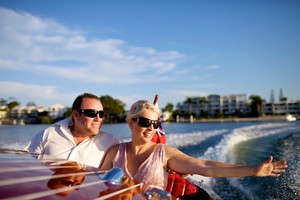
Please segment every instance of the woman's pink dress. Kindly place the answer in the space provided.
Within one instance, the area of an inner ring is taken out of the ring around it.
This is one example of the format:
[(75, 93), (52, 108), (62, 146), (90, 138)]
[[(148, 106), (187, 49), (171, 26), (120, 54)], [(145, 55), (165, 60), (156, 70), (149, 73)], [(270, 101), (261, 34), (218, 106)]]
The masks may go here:
[(157, 144), (154, 150), (150, 155), (140, 166), (137, 172), (134, 176), (134, 177), (130, 174), (127, 168), (127, 164), (126, 143), (122, 143), (119, 145), (119, 149), (115, 158), (113, 162), (113, 167), (118, 167), (124, 170), (125, 175), (139, 182), (141, 182), (151, 186), (154, 186), (161, 189), (166, 189), (168, 178), (168, 174), (164, 169), (164, 165), (166, 161), (166, 155), (164, 147), (165, 146), (161, 144)]

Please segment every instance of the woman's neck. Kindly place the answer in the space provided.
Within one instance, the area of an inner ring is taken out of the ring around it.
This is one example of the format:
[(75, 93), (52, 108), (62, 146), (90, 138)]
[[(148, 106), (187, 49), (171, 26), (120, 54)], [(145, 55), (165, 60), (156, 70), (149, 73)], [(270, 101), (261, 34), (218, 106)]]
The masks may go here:
[(136, 156), (139, 155), (143, 154), (149, 151), (151, 148), (153, 144), (154, 143), (150, 142), (145, 144), (135, 144), (134, 142), (130, 142), (132, 143), (129, 143), (129, 148), (132, 154)]

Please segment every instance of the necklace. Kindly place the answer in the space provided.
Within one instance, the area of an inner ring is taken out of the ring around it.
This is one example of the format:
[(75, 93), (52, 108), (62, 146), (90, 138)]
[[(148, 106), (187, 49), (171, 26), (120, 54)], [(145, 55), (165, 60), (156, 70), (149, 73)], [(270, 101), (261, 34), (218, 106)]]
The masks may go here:
[(148, 145), (145, 151), (141, 153), (139, 151), (136, 155), (133, 151), (132, 143), (131, 142), (131, 147), (130, 149), (131, 153), (131, 157), (133, 157), (134, 162), (137, 166), (138, 165), (142, 164), (146, 158), (147, 156), (148, 158), (147, 153), (151, 146), (151, 144), (148, 144)]

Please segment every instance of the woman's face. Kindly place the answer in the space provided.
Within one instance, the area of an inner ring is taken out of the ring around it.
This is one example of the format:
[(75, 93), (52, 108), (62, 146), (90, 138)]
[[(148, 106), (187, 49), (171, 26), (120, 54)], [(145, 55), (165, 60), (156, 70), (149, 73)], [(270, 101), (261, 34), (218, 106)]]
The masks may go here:
[[(152, 138), (156, 131), (156, 128), (154, 128), (154, 124), (158, 118), (159, 117), (156, 112), (155, 112), (150, 109), (149, 109), (139, 116), (142, 118), (135, 120), (131, 120), (130, 124), (129, 125), (132, 131), (132, 139), (135, 140), (142, 142), (148, 142), (152, 140)], [(144, 126), (146, 126), (150, 124), (150, 126), (146, 127), (142, 127)], [(142, 126), (141, 125), (139, 124), (142, 124)], [(140, 123), (139, 121), (140, 119)]]

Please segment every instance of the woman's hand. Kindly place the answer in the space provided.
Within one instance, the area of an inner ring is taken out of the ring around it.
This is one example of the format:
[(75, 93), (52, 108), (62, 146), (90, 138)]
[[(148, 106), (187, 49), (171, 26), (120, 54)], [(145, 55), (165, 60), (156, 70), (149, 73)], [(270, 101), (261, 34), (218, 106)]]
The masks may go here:
[(256, 167), (256, 172), (255, 176), (263, 177), (266, 176), (271, 176), (276, 177), (280, 176), (281, 173), (285, 172), (285, 170), (288, 166), (286, 162), (287, 161), (281, 161), (271, 162), (273, 161), (273, 157), (271, 155), (267, 160), (257, 166)]

